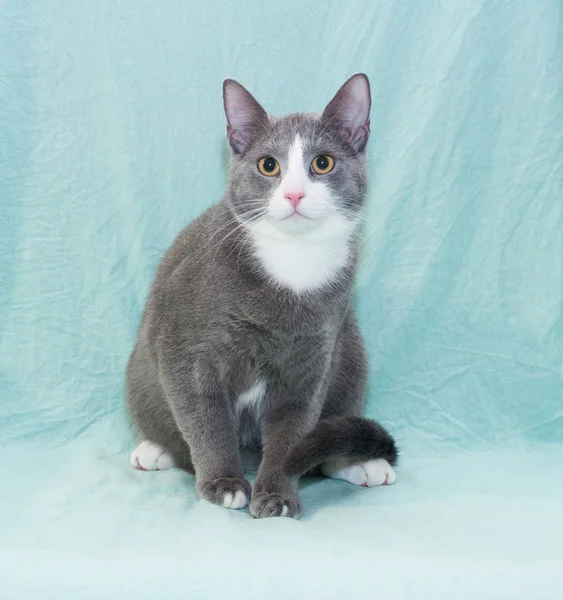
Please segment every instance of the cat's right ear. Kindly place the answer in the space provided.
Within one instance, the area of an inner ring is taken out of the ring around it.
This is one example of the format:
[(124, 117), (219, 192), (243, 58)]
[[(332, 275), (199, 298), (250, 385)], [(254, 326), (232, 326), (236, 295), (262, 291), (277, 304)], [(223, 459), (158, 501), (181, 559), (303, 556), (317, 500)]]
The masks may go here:
[(234, 152), (241, 154), (245, 152), (251, 140), (255, 134), (264, 128), (268, 121), (268, 115), (262, 107), (256, 100), (244, 87), (234, 80), (226, 79), (223, 84), (223, 93), (224, 107), (227, 120), (227, 138)]

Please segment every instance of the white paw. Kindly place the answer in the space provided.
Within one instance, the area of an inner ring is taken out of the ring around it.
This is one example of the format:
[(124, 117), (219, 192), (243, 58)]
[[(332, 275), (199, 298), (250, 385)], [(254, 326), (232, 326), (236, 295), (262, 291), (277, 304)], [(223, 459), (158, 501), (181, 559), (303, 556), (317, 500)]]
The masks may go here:
[(394, 469), (385, 459), (375, 459), (362, 463), (361, 465), (365, 470), (367, 474), (367, 487), (373, 487), (385, 485), (391, 485), (395, 483), (396, 479), (396, 475)]
[(348, 459), (336, 459), (325, 462), (321, 468), (324, 475), (328, 477), (347, 481), (355, 485), (366, 487), (373, 487), (385, 485), (391, 485), (396, 481), (396, 477), (393, 467), (384, 459), (375, 459), (359, 463), (357, 462), (353, 463)]
[(161, 470), (165, 470), (175, 467), (173, 457), (163, 448), (159, 445), (150, 441), (146, 440), (139, 444), (130, 457), (130, 462), (136, 469), (148, 471)]
[(239, 509), (245, 507), (248, 503), (245, 493), (239, 490), (235, 494), (233, 498), (232, 493), (226, 493), (223, 499), (222, 506), (226, 508), (235, 509)]

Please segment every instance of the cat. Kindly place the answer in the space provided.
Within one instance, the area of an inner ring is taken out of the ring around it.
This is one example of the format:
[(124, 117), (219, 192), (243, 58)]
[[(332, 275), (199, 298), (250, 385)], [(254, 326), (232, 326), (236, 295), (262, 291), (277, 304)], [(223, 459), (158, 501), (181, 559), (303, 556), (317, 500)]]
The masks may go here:
[[(301, 113), (272, 117), (240, 83), (229, 79), (222, 84), (228, 141), (232, 149), (229, 183), (224, 198), (191, 223), (178, 236), (160, 264), (145, 309), (136, 344), (127, 366), (127, 407), (142, 441), (130, 457), (136, 469), (161, 470), (176, 466), (195, 474), (198, 496), (226, 508), (239, 509), (249, 504), (250, 515), (257, 518), (279, 516), (299, 518), (303, 511), (298, 495), (298, 478), (310, 472), (366, 487), (393, 484), (398, 452), (393, 438), (379, 423), (362, 417), (367, 375), (366, 351), (349, 301), (358, 259), (358, 238), (366, 192), (366, 146), (369, 136), (370, 87), (367, 75), (359, 73), (345, 82), (320, 116)], [(255, 452), (261, 461), (252, 490), (244, 475), (241, 448)]]

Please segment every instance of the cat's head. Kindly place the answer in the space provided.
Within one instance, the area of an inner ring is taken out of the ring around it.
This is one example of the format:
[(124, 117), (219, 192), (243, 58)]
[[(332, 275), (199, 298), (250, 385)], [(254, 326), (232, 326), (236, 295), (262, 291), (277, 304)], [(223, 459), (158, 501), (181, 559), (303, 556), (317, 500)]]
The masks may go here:
[(240, 221), (273, 235), (301, 235), (313, 230), (324, 230), (328, 233), (342, 227), (355, 228), (360, 220), (366, 187), (365, 147), (369, 137), (370, 88), (367, 75), (357, 74), (346, 81), (320, 115), (297, 113), (282, 117), (269, 116), (262, 107), (246, 89), (234, 80), (224, 81), (224, 103), (227, 120), (227, 136), (233, 151), (228, 198), (231, 209)]

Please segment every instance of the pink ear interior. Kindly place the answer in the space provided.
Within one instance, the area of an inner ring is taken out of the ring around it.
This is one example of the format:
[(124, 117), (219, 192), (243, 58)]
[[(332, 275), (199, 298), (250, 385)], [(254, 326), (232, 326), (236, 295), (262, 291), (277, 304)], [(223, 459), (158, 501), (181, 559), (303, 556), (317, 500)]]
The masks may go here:
[(236, 153), (244, 153), (252, 137), (256, 131), (263, 127), (268, 120), (267, 114), (262, 107), (256, 100), (244, 87), (234, 80), (226, 79), (223, 85), (223, 95), (225, 112), (228, 124), (227, 129), (228, 140)]
[(369, 80), (365, 74), (361, 73), (353, 76), (340, 88), (323, 113), (322, 119), (339, 128), (342, 134), (350, 143), (356, 152), (363, 150), (369, 137), (369, 115), (371, 104), (371, 100)]

